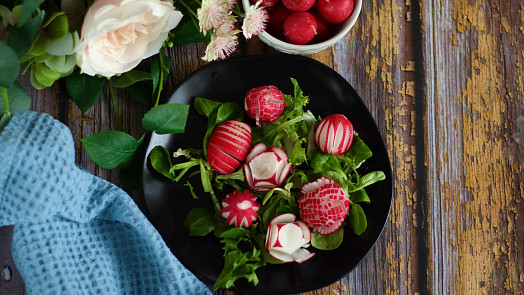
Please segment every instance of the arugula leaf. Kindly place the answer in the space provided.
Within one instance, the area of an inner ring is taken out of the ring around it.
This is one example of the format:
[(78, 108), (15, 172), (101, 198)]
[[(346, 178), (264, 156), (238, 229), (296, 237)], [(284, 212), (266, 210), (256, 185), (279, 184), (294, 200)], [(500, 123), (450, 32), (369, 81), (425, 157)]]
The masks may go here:
[(110, 131), (105, 131), (85, 137), (81, 141), (86, 151), (94, 162), (103, 168), (108, 169), (116, 168), (117, 166), (130, 160), (139, 145), (138, 141), (128, 134), (120, 131), (108, 130)]
[(232, 287), (237, 279), (245, 278), (247, 281), (257, 285), (259, 281), (255, 271), (259, 267), (264, 265), (260, 257), (260, 251), (254, 247), (251, 252), (244, 253), (239, 250), (232, 250), (227, 252), (224, 257), (224, 266), (214, 285), (214, 290), (217, 290), (221, 288), (228, 288)]
[(209, 208), (203, 207), (198, 207), (191, 210), (188, 214), (184, 223), (184, 224), (189, 230), (189, 235), (196, 236), (204, 236), (216, 229), (215, 228), (215, 222), (214, 218), (213, 213)]
[(367, 221), (366, 216), (362, 208), (358, 203), (353, 203), (349, 213), (349, 217), (350, 225), (353, 230), (354, 234), (360, 235), (366, 230), (367, 226)]
[(183, 133), (185, 129), (189, 108), (189, 106), (184, 104), (173, 103), (171, 104), (163, 104), (149, 110), (144, 116), (142, 123), (143, 127), (148, 130), (154, 131), (158, 134), (179, 133)]
[(151, 151), (148, 158), (154, 170), (158, 172), (168, 178), (173, 180), (174, 178), (170, 171), (172, 165), (169, 153), (167, 149), (162, 146), (155, 146)]
[(225, 231), (219, 235), (220, 238), (229, 239), (235, 239), (250, 238), (251, 234), (251, 231), (247, 229), (240, 227), (234, 227), (230, 229), (226, 231)]
[(341, 226), (338, 230), (328, 235), (324, 235), (317, 233), (312, 233), (311, 240), (311, 245), (316, 248), (320, 250), (333, 250), (338, 248), (342, 242), (344, 237), (344, 228)]

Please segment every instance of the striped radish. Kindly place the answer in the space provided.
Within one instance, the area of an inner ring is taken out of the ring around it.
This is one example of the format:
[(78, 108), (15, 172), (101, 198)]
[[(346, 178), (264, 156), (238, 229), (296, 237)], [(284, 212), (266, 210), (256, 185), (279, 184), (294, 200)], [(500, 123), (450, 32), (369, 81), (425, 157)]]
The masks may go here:
[(312, 227), (312, 232), (317, 232), (323, 235), (327, 235), (333, 233), (341, 226), (349, 211), (350, 205), (349, 197), (345, 191), (332, 180), (324, 177), (322, 177), (316, 181), (303, 185), (301, 190), (302, 194), (298, 201), (300, 216), (308, 227)]
[(248, 124), (234, 120), (230, 120), (222, 123), (215, 129), (209, 140), (207, 148), (207, 159), (212, 169), (221, 174), (228, 174), (234, 172), (241, 164), (244, 161), (252, 143), (251, 128)]
[(260, 122), (272, 122), (279, 118), (282, 114), (286, 105), (286, 102), (282, 91), (275, 86), (271, 85), (259, 86), (248, 91), (245, 97), (245, 113), (251, 118), (256, 121), (256, 125), (260, 127)]
[(277, 147), (273, 146), (269, 148), (263, 143), (256, 144), (246, 157), (246, 162), (244, 165), (244, 171), (246, 182), (252, 190), (259, 191), (263, 191), (272, 189), (281, 185), (287, 176), (292, 166), (292, 164), (288, 162), (288, 156), (283, 150)]
[(246, 190), (243, 192), (237, 189), (233, 193), (227, 194), (225, 199), (221, 202), (223, 207), (221, 211), (221, 216), (226, 219), (226, 221), (229, 225), (233, 225), (237, 227), (244, 227), (246, 228), (251, 227), (252, 224), (258, 217), (257, 211), (259, 210), (260, 206), (256, 201), (257, 195)]
[(352, 142), (354, 134), (353, 124), (343, 115), (339, 114), (331, 114), (324, 118), (317, 127), (315, 133), (315, 141), (320, 150), (325, 153), (337, 155), (340, 155), (346, 152), (349, 148)]

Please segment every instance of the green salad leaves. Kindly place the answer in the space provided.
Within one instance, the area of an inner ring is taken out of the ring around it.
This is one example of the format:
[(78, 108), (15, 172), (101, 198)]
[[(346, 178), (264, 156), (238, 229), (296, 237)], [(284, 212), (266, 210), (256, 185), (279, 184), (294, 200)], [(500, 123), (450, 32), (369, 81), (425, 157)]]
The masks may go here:
[[(224, 253), (224, 267), (214, 286), (215, 289), (232, 287), (237, 279), (245, 279), (256, 285), (258, 281), (255, 270), (265, 265), (284, 263), (270, 256), (265, 246), (265, 242), (268, 226), (272, 219), (283, 213), (292, 213), (299, 217), (298, 199), (301, 195), (301, 188), (304, 184), (314, 181), (323, 176), (332, 179), (350, 195), (350, 210), (345, 222), (355, 234), (360, 235), (366, 230), (367, 222), (364, 208), (360, 204), (371, 204), (371, 199), (364, 188), (385, 179), (385, 174), (381, 171), (372, 171), (361, 175), (359, 171), (364, 162), (372, 156), (372, 151), (356, 133), (348, 151), (342, 155), (332, 155), (323, 153), (316, 148), (314, 140), (315, 129), (320, 120), (306, 109), (309, 99), (302, 91), (296, 80), (291, 78), (294, 89), (293, 95), (285, 95), (286, 107), (281, 117), (277, 120), (265, 126), (252, 128), (253, 145), (264, 142), (267, 146), (278, 146), (286, 152), (294, 168), (281, 186), (267, 191), (256, 192), (261, 207), (258, 212), (258, 218), (249, 229), (235, 227), (227, 225), (221, 215), (221, 206), (218, 199), (235, 189), (243, 190), (248, 189), (242, 167), (229, 175), (221, 175), (213, 171), (206, 160), (206, 149), (210, 136), (218, 125), (228, 120), (243, 120), (244, 114), (242, 107), (230, 102), (225, 103), (197, 97), (193, 106), (199, 114), (207, 118), (208, 122), (202, 149), (180, 149), (171, 154), (162, 146), (155, 147), (148, 156), (151, 165), (160, 175), (177, 182), (184, 182), (194, 198), (201, 197), (195, 194), (189, 178), (200, 176), (200, 182), (205, 192), (209, 194), (213, 202), (213, 209), (198, 207), (191, 210), (187, 216), (185, 223), (190, 235), (203, 236), (213, 232), (223, 245)], [(345, 225), (330, 235), (312, 234), (311, 245), (318, 250), (333, 250), (339, 247), (344, 238)], [(221, 192), (216, 195), (215, 190)]]

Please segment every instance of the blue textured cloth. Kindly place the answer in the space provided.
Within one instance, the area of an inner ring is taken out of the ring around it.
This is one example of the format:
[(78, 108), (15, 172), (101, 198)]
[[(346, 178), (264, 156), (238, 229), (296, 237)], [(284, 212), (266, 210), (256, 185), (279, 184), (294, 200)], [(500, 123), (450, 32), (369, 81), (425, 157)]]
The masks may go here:
[(24, 280), (28, 294), (210, 294), (209, 289), (181, 264), (172, 254), (158, 233), (126, 193), (114, 185), (91, 174), (75, 165), (74, 141), (68, 128), (48, 115), (31, 112), (17, 112), (0, 135), (0, 225), (15, 224), (12, 246), (14, 261)]

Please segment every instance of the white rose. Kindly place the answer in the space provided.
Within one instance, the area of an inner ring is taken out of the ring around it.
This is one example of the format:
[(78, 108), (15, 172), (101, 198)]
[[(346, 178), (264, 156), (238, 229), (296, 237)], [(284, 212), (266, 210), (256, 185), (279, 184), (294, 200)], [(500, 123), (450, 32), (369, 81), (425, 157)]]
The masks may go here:
[(182, 13), (174, 9), (172, 2), (158, 0), (97, 0), (91, 6), (85, 16), (81, 31), (80, 43), (76, 51), (77, 62), (83, 73), (93, 76), (97, 74), (108, 77), (131, 70), (144, 59), (158, 53), (170, 30), (176, 27), (182, 18)]

